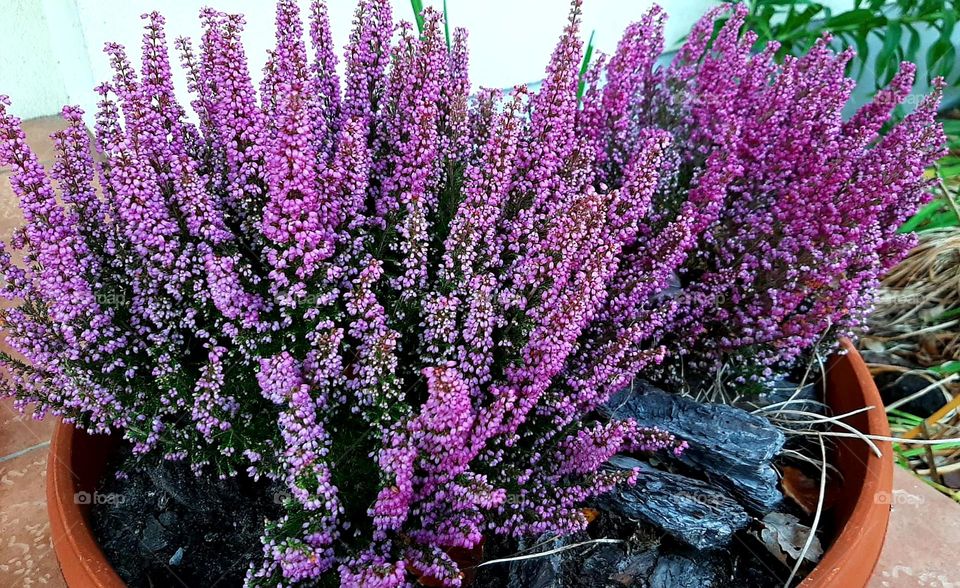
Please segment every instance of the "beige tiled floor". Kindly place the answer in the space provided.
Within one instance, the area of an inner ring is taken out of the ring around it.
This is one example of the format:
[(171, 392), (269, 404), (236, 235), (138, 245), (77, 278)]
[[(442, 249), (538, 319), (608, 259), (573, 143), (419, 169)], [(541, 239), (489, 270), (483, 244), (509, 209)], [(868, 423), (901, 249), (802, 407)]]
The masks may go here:
[[(45, 500), (45, 472), (47, 451), (52, 428), (51, 421), (39, 422), (14, 412), (10, 399), (0, 400), (0, 588), (20, 588), (32, 586), (64, 587), (51, 546)], [(956, 550), (960, 542), (960, 506), (920, 482), (904, 470), (897, 468), (892, 517), (885, 548), (870, 588), (960, 588), (960, 565)], [(25, 122), (29, 142), (45, 165), (50, 164), (54, 154), (47, 135), (64, 125), (60, 117), (47, 117)], [(6, 169), (0, 169), (0, 240), (8, 241), (13, 230), (21, 221), (15, 198), (10, 192)]]
[[(66, 122), (58, 115), (30, 119), (24, 123), (24, 129), (29, 147), (34, 151), (41, 163), (48, 163), (53, 161), (55, 157), (55, 152), (53, 144), (49, 137), (53, 132), (65, 128)], [(0, 172), (8, 172), (8, 167), (0, 167)], [(4, 191), (5, 195), (9, 193)]]
[(960, 588), (960, 558), (956, 549), (960, 546), (960, 506), (918, 479), (905, 469), (895, 467), (891, 517), (883, 553), (868, 588)]
[[(56, 562), (49, 536), (49, 524), (46, 511), (45, 494), (46, 447), (34, 445), (0, 458), (0, 585), (12, 588), (39, 586), (61, 587), (65, 585)], [(19, 430), (24, 433), (24, 441), (29, 444), (35, 441), (33, 434), (8, 422), (3, 425), (7, 432)]]

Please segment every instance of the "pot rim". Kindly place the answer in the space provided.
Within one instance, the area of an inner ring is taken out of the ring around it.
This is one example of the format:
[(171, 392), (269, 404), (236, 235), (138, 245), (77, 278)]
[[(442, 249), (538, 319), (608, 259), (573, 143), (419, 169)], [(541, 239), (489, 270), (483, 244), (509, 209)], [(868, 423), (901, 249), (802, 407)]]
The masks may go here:
[[(50, 444), (47, 468), (46, 493), (51, 539), (60, 569), (68, 586), (79, 588), (122, 588), (126, 586), (102, 551), (89, 526), (88, 515), (90, 500), (80, 499), (84, 491), (87, 497), (93, 497), (92, 489), (78, 475), (79, 466), (86, 465), (91, 455), (83, 456), (79, 451), (74, 452), (79, 431), (58, 418)], [(86, 457), (81, 462), (77, 457)], [(91, 436), (84, 435), (89, 442)]]
[[(841, 489), (848, 499), (846, 519), (840, 531), (817, 565), (800, 584), (800, 588), (847, 588), (853, 586), (866, 586), (872, 576), (884, 545), (890, 516), (893, 485), (893, 451), (891, 441), (874, 441), (881, 454), (878, 458), (862, 439), (842, 437), (836, 440), (837, 455), (834, 460), (841, 462), (840, 472), (861, 473), (860, 484), (842, 484)], [(866, 364), (854, 345), (847, 337), (840, 340), (841, 353), (833, 355), (828, 365), (826, 402), (837, 414), (866, 407), (874, 407), (846, 421), (866, 434), (890, 438), (891, 433), (882, 399)]]

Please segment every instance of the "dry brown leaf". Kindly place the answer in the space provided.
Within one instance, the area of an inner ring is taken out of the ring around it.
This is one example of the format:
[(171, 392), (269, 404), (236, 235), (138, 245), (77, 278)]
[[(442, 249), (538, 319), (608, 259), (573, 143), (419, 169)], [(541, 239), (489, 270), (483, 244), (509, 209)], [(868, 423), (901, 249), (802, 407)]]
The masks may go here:
[(816, 511), (819, 498), (819, 483), (808, 476), (798, 468), (790, 466), (784, 466), (782, 469), (782, 478), (781, 483), (785, 495), (801, 507), (808, 515), (812, 514)]
[(594, 522), (599, 516), (599, 511), (595, 509), (591, 508), (583, 508), (581, 511), (584, 516), (589, 524)]
[(862, 348), (878, 353), (883, 353), (887, 350), (884, 344), (881, 340), (874, 338), (865, 336), (860, 339), (860, 344)]
[(775, 512), (767, 515), (762, 521), (763, 527), (760, 534), (761, 540), (770, 552), (781, 561), (788, 565), (802, 556), (806, 560), (814, 563), (818, 562), (823, 553), (822, 546), (818, 538), (814, 536), (808, 548), (805, 550), (811, 529), (803, 524), (793, 515)]

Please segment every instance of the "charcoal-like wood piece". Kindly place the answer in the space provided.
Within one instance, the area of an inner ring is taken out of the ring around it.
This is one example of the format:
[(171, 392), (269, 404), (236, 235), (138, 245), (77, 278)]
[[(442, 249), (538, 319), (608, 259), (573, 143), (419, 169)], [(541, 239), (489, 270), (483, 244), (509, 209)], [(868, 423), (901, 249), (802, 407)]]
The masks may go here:
[(621, 544), (602, 544), (595, 547), (591, 553), (583, 561), (579, 573), (581, 585), (602, 587), (608, 585), (610, 577), (615, 574), (618, 568), (627, 556), (626, 548)]
[[(508, 588), (562, 588), (564, 584), (561, 571), (563, 562), (564, 552), (560, 552), (530, 559), (514, 561), (510, 565)], [(543, 544), (541, 551), (548, 551), (559, 548), (566, 544), (566, 539), (562, 538), (552, 542), (547, 542), (548, 536), (543, 536), (537, 540), (536, 544)], [(521, 542), (521, 548), (525, 547)]]
[(686, 441), (689, 446), (679, 460), (725, 487), (749, 508), (764, 514), (773, 510), (783, 498), (777, 484), (778, 478), (770, 462), (781, 450), (785, 441), (784, 434), (762, 417), (729, 405), (697, 402), (689, 398), (667, 393), (646, 382), (638, 381), (611, 397), (603, 410), (610, 418), (621, 419), (632, 418), (643, 427), (657, 427), (667, 431)]
[(639, 476), (636, 485), (622, 485), (597, 499), (598, 506), (607, 510), (636, 521), (643, 520), (655, 525), (676, 538), (698, 549), (713, 549), (725, 546), (735, 532), (749, 524), (751, 518), (739, 503), (720, 489), (710, 483), (657, 469), (643, 462), (627, 456), (614, 456), (609, 462), (611, 466), (622, 469), (639, 469)]
[(700, 552), (687, 551), (682, 553), (672, 553), (661, 556), (649, 579), (649, 588), (718, 588), (727, 584), (723, 583), (726, 566), (718, 555)]
[(599, 588), (604, 587), (621, 588), (625, 586), (640, 588), (647, 585), (650, 574), (657, 562), (659, 554), (659, 545), (653, 545), (641, 550), (633, 551), (636, 545), (629, 549), (623, 544), (602, 544), (594, 547), (578, 567), (576, 586), (581, 587)]

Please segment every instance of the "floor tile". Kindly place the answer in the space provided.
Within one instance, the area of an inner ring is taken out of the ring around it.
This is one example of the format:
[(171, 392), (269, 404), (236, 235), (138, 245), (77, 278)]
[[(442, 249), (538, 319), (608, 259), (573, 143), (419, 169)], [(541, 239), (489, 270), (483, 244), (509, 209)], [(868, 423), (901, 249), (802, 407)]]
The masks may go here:
[(4, 460), (12, 454), (23, 451), (41, 444), (49, 442), (54, 426), (54, 420), (50, 418), (39, 421), (32, 418), (32, 409), (28, 409), (27, 414), (22, 414), (13, 408), (13, 400), (9, 398), (0, 399), (0, 460)]
[(0, 238), (8, 248), (9, 242), (14, 230), (23, 224), (23, 217), (18, 205), (19, 201), (10, 188), (9, 177), (9, 172), (0, 172)]
[(867, 588), (960, 588), (960, 566), (957, 549), (960, 544), (960, 506), (918, 479), (905, 469), (896, 466), (895, 470), (891, 517), (885, 545), (873, 579)]
[(38, 586), (60, 588), (65, 586), (53, 552), (49, 534), (49, 526), (45, 500), (45, 476), (47, 451), (40, 449), (0, 463), (0, 586), (7, 588), (22, 588)]
[[(23, 129), (26, 135), (27, 144), (36, 155), (41, 163), (47, 163), (53, 161), (55, 157), (55, 150), (49, 134), (66, 127), (66, 121), (58, 115), (50, 116), (31, 119), (23, 122)], [(7, 171), (8, 167), (2, 167), (0, 171)]]

